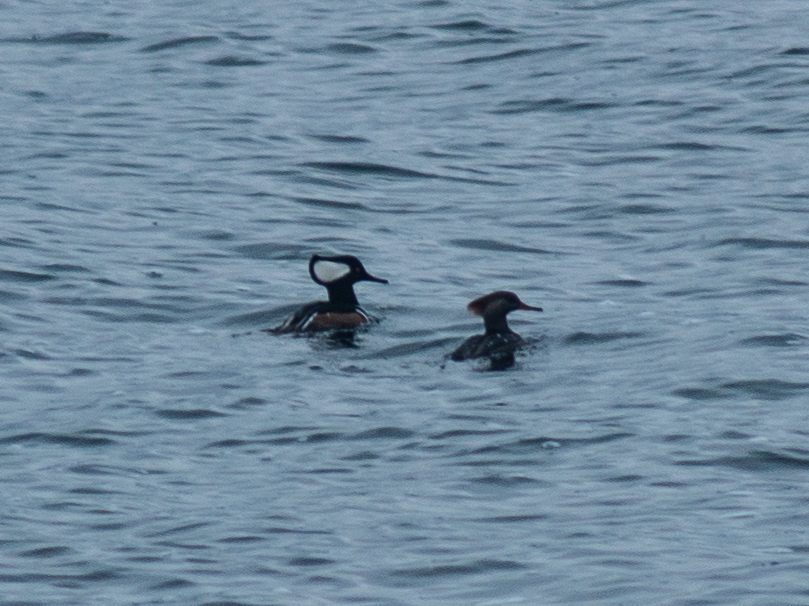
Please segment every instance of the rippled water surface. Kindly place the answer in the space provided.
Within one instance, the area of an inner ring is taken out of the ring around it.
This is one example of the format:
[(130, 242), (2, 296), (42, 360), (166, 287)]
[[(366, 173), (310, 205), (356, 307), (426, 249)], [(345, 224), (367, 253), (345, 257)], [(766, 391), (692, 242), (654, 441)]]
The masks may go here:
[[(479, 605), (523, 604), (802, 605), (809, 603), (809, 327), (805, 305), (809, 297), (809, 14), (800, 0), (742, 3), (723, 0), (471, 2), (215, 2), (103, 3), (7, 0), (0, 3), (1, 206), (0, 251), (0, 604)], [(362, 283), (356, 289), (365, 308), (381, 320), (348, 344), (325, 336), (305, 338), (264, 333), (299, 304), (326, 294), (307, 277), (306, 260), (315, 252), (354, 254), (390, 285)], [(511, 325), (534, 344), (510, 371), (489, 372), (444, 357), (481, 325), (464, 311), (468, 300), (496, 289), (513, 290), (545, 314), (514, 313)]]

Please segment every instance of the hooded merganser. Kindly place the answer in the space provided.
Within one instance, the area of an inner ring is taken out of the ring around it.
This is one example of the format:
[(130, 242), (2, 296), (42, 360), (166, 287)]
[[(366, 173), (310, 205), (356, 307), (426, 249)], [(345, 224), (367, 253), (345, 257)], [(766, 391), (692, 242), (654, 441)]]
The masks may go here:
[(492, 370), (501, 370), (514, 365), (514, 354), (517, 349), (525, 345), (525, 341), (508, 326), (506, 315), (516, 310), (544, 311), (540, 308), (529, 306), (522, 302), (516, 294), (506, 291), (497, 291), (472, 300), (466, 308), (473, 314), (484, 317), (485, 333), (468, 338), (450, 356), (453, 361), (460, 361), (484, 357), (490, 358)]
[(309, 272), (312, 279), (327, 289), (329, 297), (328, 302), (321, 301), (307, 304), (298, 309), (279, 326), (271, 330), (277, 333), (286, 333), (304, 331), (317, 331), (337, 329), (352, 329), (369, 322), (370, 318), (359, 304), (353, 289), (355, 283), (361, 281), (369, 281), (387, 284), (387, 280), (375, 277), (368, 273), (358, 258), (350, 255), (322, 256), (314, 254), (309, 261)]

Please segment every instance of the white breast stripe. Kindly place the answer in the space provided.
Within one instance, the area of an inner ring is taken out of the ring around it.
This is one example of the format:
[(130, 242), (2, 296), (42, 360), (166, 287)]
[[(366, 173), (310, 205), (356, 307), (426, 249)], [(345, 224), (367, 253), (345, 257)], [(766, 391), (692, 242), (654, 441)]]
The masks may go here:
[(314, 272), (318, 279), (325, 283), (329, 283), (345, 276), (350, 272), (350, 267), (342, 263), (321, 260), (314, 263)]
[(305, 317), (305, 322), (301, 325), (299, 330), (305, 330), (316, 316), (317, 314), (316, 312), (312, 312), (306, 319)]

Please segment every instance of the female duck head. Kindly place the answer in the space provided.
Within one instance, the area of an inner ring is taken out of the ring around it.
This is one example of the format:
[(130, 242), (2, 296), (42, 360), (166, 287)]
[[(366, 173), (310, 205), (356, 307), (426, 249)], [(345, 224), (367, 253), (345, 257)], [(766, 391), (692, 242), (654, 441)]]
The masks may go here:
[(518, 310), (525, 310), (543, 312), (542, 308), (530, 306), (522, 302), (515, 293), (507, 291), (496, 291), (473, 300), (467, 306), (468, 312), (483, 317), (487, 334), (512, 332), (508, 326), (506, 317), (508, 313)]

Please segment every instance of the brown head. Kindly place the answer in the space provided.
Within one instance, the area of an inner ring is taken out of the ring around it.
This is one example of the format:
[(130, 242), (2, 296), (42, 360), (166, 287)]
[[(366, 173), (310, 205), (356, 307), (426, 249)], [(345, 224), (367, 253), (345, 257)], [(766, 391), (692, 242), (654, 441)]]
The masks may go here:
[(512, 311), (523, 310), (543, 312), (542, 308), (530, 306), (522, 302), (515, 293), (507, 291), (496, 291), (473, 300), (467, 306), (468, 312), (483, 317), (487, 333), (502, 333), (511, 332), (505, 316)]

